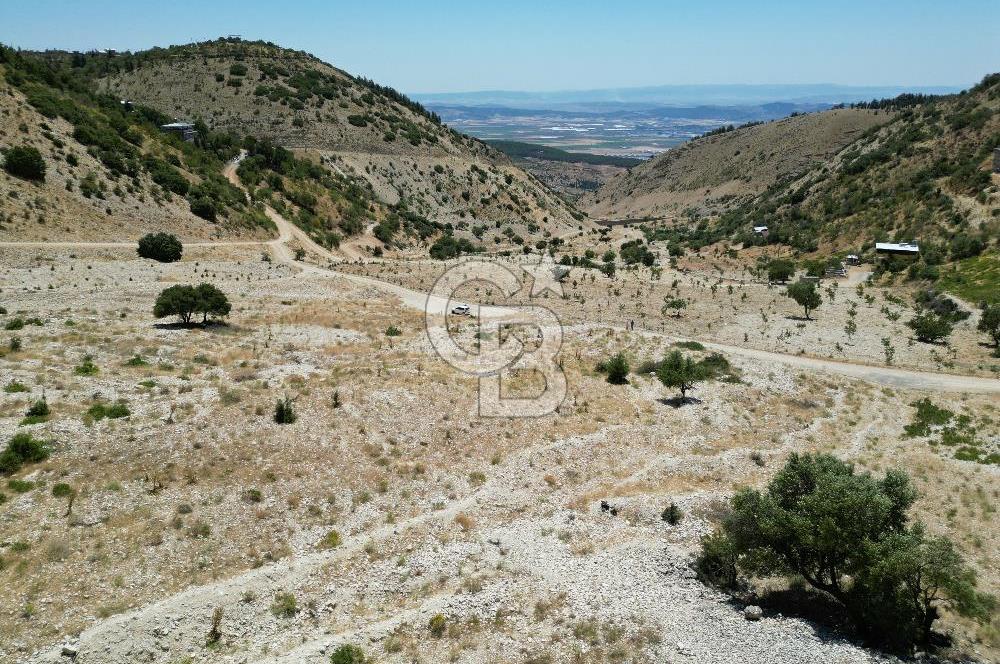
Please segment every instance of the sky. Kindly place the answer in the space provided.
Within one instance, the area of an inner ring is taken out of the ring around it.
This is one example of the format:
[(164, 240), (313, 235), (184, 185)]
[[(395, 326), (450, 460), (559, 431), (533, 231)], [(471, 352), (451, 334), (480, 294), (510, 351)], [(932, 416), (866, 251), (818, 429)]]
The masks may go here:
[(567, 90), (678, 84), (732, 84), (829, 83), (854, 85), (969, 86), (990, 72), (1000, 71), (1000, 0), (779, 0), (760, 4), (735, 0), (675, 0), (479, 1), (280, 0), (166, 0), (156, 3), (133, 0), (0, 0), (0, 42), (22, 48), (84, 50), (99, 48), (130, 50), (184, 43), (235, 34), (309, 52), (338, 67), (412, 94), (485, 90)]

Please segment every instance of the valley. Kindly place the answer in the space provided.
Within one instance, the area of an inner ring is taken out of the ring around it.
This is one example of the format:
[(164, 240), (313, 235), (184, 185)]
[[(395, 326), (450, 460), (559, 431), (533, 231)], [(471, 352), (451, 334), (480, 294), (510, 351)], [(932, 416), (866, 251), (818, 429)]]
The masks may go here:
[[(35, 664), (393, 662), (894, 664), (901, 661), (984, 663), (1000, 659), (1000, 530), (995, 526), (1000, 487), (1000, 178), (989, 159), (1000, 144), (1000, 76), (992, 73), (964, 94), (886, 99), (849, 109), (802, 97), (793, 111), (752, 98), (687, 105), (674, 111), (610, 108), (478, 107), (443, 97), (418, 101), (300, 51), (235, 37), (122, 53), (0, 49), (0, 578), (0, 661)], [(913, 240), (921, 244), (916, 256), (886, 256), (873, 242)], [(192, 122), (191, 141), (162, 128), (178, 118)], [(931, 595), (919, 613), (908, 593), (915, 588)], [(562, 388), (544, 413), (529, 407)]]

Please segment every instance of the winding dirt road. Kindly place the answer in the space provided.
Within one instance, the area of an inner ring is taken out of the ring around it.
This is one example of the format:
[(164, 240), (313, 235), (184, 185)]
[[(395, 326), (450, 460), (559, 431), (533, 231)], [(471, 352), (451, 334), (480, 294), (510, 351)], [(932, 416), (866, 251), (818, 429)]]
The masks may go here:
[[(699, 340), (707, 348), (732, 355), (814, 371), (828, 372), (888, 387), (945, 392), (1000, 393), (1000, 380), (991, 378), (930, 372), (823, 359), (801, 355), (793, 355)], [(376, 279), (348, 273), (295, 260), (294, 254), (289, 245), (293, 240), (307, 251), (332, 263), (342, 262), (348, 256), (335, 254), (312, 240), (309, 236), (267, 205), (265, 211), (278, 230), (278, 237), (268, 241), (227, 241), (186, 243), (190, 247), (239, 247), (256, 246), (267, 247), (277, 260), (298, 270), (319, 276), (340, 278), (361, 286), (372, 287), (397, 298), (407, 307), (442, 315), (452, 303), (449, 299), (414, 290)], [(135, 247), (131, 242), (13, 242), (0, 242), (0, 248), (118, 248)], [(472, 304), (472, 314), (492, 318), (510, 315), (510, 309)], [(236, 172), (244, 153), (225, 166), (223, 173), (234, 185), (242, 187)], [(643, 332), (651, 336), (672, 338), (668, 335), (651, 332)]]

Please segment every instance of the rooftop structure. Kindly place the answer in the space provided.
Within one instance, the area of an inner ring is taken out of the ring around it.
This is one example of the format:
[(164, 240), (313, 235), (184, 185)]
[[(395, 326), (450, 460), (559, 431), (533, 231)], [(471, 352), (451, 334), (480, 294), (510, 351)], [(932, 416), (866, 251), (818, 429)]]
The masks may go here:
[(161, 130), (170, 133), (174, 133), (180, 136), (184, 141), (193, 142), (198, 133), (193, 124), (188, 122), (176, 121), (160, 126)]
[(912, 255), (914, 256), (919, 254), (919, 245), (915, 242), (891, 243), (886, 243), (880, 242), (875, 245), (876, 253), (904, 255)]

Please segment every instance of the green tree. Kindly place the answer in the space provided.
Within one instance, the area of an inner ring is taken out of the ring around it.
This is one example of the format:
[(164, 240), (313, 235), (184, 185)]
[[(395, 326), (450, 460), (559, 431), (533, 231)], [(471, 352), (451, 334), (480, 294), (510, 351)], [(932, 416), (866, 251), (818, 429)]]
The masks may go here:
[(162, 233), (150, 233), (142, 237), (138, 243), (137, 252), (140, 257), (168, 263), (177, 261), (181, 258), (183, 250), (182, 244), (174, 234)]
[(294, 410), (293, 402), (287, 395), (282, 399), (276, 401), (273, 420), (279, 424), (292, 424), (297, 420), (297, 416)]
[(31, 146), (17, 146), (8, 149), (5, 153), (4, 169), (13, 176), (29, 180), (44, 181), (46, 170), (46, 164), (39, 151)]
[(837, 600), (860, 632), (902, 651), (917, 642), (926, 642), (940, 606), (944, 604), (965, 615), (981, 618), (992, 605), (992, 599), (975, 592), (975, 576), (946, 539), (926, 537), (921, 524), (907, 525), (907, 513), (918, 495), (904, 472), (891, 471), (881, 478), (855, 473), (854, 468), (829, 454), (793, 454), (763, 492), (745, 488), (732, 497), (731, 508), (718, 534), (705, 540), (697, 569), (704, 580), (734, 581), (737, 570), (753, 577), (796, 576)]
[(681, 404), (687, 401), (686, 393), (707, 377), (707, 372), (702, 364), (694, 361), (691, 357), (683, 355), (680, 351), (674, 350), (658, 366), (656, 372), (657, 377), (665, 387), (677, 389), (681, 392)]
[(154, 305), (153, 313), (156, 318), (161, 318), (173, 315), (178, 316), (182, 323), (189, 324), (193, 315), (197, 312), (198, 300), (197, 295), (194, 287), (189, 285), (174, 285), (163, 290), (158, 296)]
[(767, 268), (768, 279), (772, 282), (779, 282), (784, 283), (794, 274), (795, 268), (794, 262), (786, 259), (774, 259), (768, 263)]
[(207, 197), (199, 197), (190, 201), (190, 209), (193, 214), (208, 221), (215, 222), (217, 215), (217, 207), (214, 201)]
[(978, 331), (982, 332), (991, 337), (997, 353), (1000, 353), (1000, 304), (991, 305), (987, 304), (982, 310), (977, 327)]
[(952, 333), (953, 325), (945, 316), (940, 316), (931, 312), (925, 312), (917, 315), (905, 324), (912, 329), (917, 339), (923, 342), (935, 343), (947, 337)]
[(788, 286), (786, 290), (786, 295), (791, 298), (798, 304), (803, 307), (806, 319), (810, 320), (810, 312), (819, 307), (822, 303), (822, 298), (820, 294), (816, 289), (814, 283), (800, 281)]
[(22, 433), (15, 435), (9, 440), (5, 448), (0, 454), (0, 475), (9, 475), (17, 472), (25, 463), (36, 463), (47, 459), (49, 455), (49, 449), (46, 444), (32, 437), (30, 433)]
[(155, 317), (160, 318), (172, 315), (177, 315), (183, 324), (190, 324), (192, 317), (196, 314), (201, 313), (203, 317), (202, 323), (206, 325), (210, 316), (224, 317), (231, 312), (231, 305), (223, 292), (213, 285), (206, 283), (202, 283), (197, 286), (183, 285), (177, 285), (166, 288), (159, 294), (155, 303), (153, 312)]
[(918, 523), (900, 533), (893, 533), (881, 541), (870, 544), (866, 556), (871, 562), (854, 576), (851, 594), (856, 619), (864, 622), (865, 630), (886, 636), (888, 645), (904, 651), (914, 641), (921, 644), (929, 643), (934, 622), (940, 615), (940, 607), (946, 606), (954, 613), (979, 620), (988, 619), (995, 604), (994, 598), (976, 591), (976, 575), (964, 562), (952, 542), (945, 537), (927, 535), (922, 524)]
[(628, 383), (629, 364), (624, 352), (619, 352), (602, 365), (607, 374), (607, 382), (613, 384), (619, 385)]
[(196, 311), (203, 314), (203, 324), (207, 324), (209, 316), (224, 317), (228, 315), (231, 310), (231, 306), (225, 294), (212, 284), (202, 283), (195, 288), (195, 293), (197, 302), (196, 307)]
[(331, 656), (331, 664), (363, 664), (367, 661), (363, 651), (360, 647), (350, 644), (346, 644), (338, 647)]

